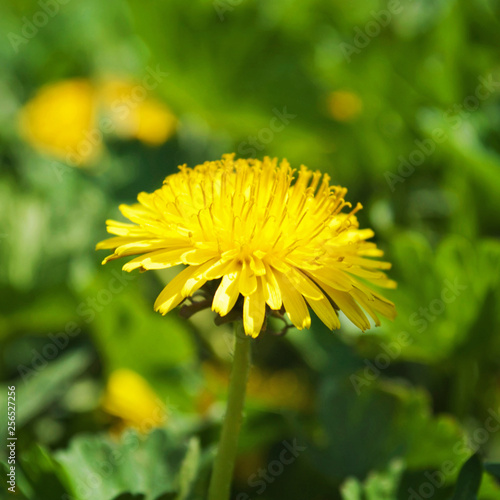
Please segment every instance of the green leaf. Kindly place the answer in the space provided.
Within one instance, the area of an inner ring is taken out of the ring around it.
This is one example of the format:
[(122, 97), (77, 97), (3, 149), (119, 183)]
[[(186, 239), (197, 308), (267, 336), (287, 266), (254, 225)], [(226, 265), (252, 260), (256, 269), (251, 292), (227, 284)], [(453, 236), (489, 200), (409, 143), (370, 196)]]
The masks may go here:
[(179, 482), (180, 490), (176, 500), (187, 500), (189, 494), (196, 479), (198, 470), (200, 465), (200, 445), (198, 437), (194, 437), (189, 441), (186, 455), (182, 464), (179, 476)]
[[(159, 397), (170, 406), (192, 411), (193, 401), (188, 387), (196, 377), (191, 365), (196, 359), (196, 350), (188, 322), (179, 318), (176, 312), (163, 316), (153, 311), (154, 296), (161, 291), (162, 285), (157, 282), (152, 275), (137, 275), (124, 272), (119, 269), (114, 269), (111, 274), (105, 273), (85, 292), (87, 298), (98, 297), (101, 289), (112, 289), (109, 284), (116, 280), (123, 280), (123, 288), (113, 294), (112, 300), (103, 311), (94, 311), (89, 307), (83, 308), (82, 313), (95, 316), (90, 325), (93, 338), (103, 359), (104, 368), (107, 373), (124, 368), (132, 370), (145, 378)], [(150, 289), (155, 290), (152, 295)]]
[(367, 500), (397, 500), (397, 492), (400, 479), (403, 472), (404, 466), (402, 460), (395, 460), (391, 462), (387, 471), (379, 473), (373, 473), (369, 475), (365, 483), (365, 487)]
[(483, 463), (483, 473), (482, 477), (481, 486), (478, 495), (478, 500), (497, 500), (500, 496), (500, 481), (496, 478), (488, 473), (485, 468), (485, 466)]
[[(86, 292), (87, 296), (96, 296), (103, 288), (108, 289), (110, 281), (121, 275), (125, 284), (123, 288), (115, 294), (105, 311), (95, 313), (83, 308), (82, 313), (96, 314), (92, 326), (96, 342), (101, 349), (109, 370), (120, 368), (129, 368), (139, 373), (149, 380), (155, 380), (153, 375), (194, 359), (195, 350), (186, 321), (180, 320), (175, 313), (163, 316), (153, 311), (153, 299), (145, 298), (141, 286), (151, 285), (150, 277), (131, 275), (120, 270), (114, 270), (112, 275), (104, 273)], [(158, 293), (161, 291), (161, 285), (156, 284)]]
[[(487, 240), (472, 242), (460, 236), (446, 236), (435, 251), (420, 234), (402, 233), (393, 240), (392, 251), (394, 266), (394, 277), (398, 282), (398, 289), (388, 295), (397, 305), (398, 315), (393, 322), (384, 322), (383, 328), (363, 337), (362, 342), (367, 345), (366, 354), (373, 357), (380, 352), (380, 342), (396, 342), (401, 350), (394, 361), (410, 360), (428, 363), (436, 363), (447, 360), (460, 349), (469, 350), (468, 343), (477, 342), (477, 332), (474, 327), (483, 315), (482, 310), (491, 291), (496, 289), (500, 264), (500, 244)], [(408, 332), (410, 340), (401, 346), (398, 339), (402, 332)], [(412, 262), (411, 266), (407, 265), (408, 261)]]
[(80, 436), (74, 439), (67, 450), (56, 452), (55, 457), (67, 474), (70, 490), (84, 497), (89, 495), (96, 500), (107, 500), (125, 493), (144, 495), (144, 500), (153, 500), (166, 493), (177, 493), (179, 489), (179, 474), (188, 449), (186, 444), (163, 429), (156, 429), (145, 437), (132, 430), (124, 433), (120, 441), (116, 442), (106, 435), (88, 436)]
[[(34, 496), (34, 492), (32, 486), (24, 473), (22, 467), (16, 467), (16, 488), (21, 499), (24, 500), (25, 498), (30, 499)], [(6, 475), (10, 470), (10, 466), (4, 462), (0, 462), (0, 468)]]
[(19, 457), (19, 467), (17, 472), (22, 471), (22, 475), (26, 478), (26, 483), (19, 483), (20, 489), (25, 493), (28, 498), (35, 500), (50, 500), (54, 498), (66, 498), (63, 496), (69, 492), (65, 486), (66, 479), (66, 474), (61, 466), (46, 449), (38, 445), (35, 445)]
[(341, 487), (341, 492), (343, 500), (363, 500), (363, 487), (361, 482), (354, 478), (350, 478), (345, 481)]
[(22, 455), (19, 462), (19, 471), (23, 480), (22, 492), (31, 500), (52, 500), (57, 497), (66, 500), (107, 500), (111, 499), (130, 500), (186, 500), (198, 470), (199, 444), (194, 438), (187, 445), (184, 440), (162, 429), (156, 429), (147, 436), (143, 436), (132, 430), (125, 432), (119, 442), (107, 435), (81, 435), (73, 439), (67, 449), (52, 453), (36, 445)]
[[(19, 367), (24, 375), (24, 382), (21, 380), (14, 382), (16, 389), (16, 425), (20, 427), (48, 407), (65, 393), (76, 377), (80, 375), (90, 364), (92, 357), (88, 350), (80, 349), (65, 354), (53, 362), (48, 362), (40, 355), (40, 362), (37, 366)], [(6, 406), (7, 392), (0, 393), (0, 405)]]
[(341, 490), (343, 500), (397, 500), (397, 492), (401, 476), (403, 472), (404, 466), (402, 460), (395, 460), (390, 463), (388, 470), (381, 472), (371, 472), (363, 484), (355, 478), (350, 478), (342, 485)]
[(482, 473), (482, 463), (478, 454), (475, 454), (465, 462), (459, 474), (454, 493), (450, 500), (476, 500), (481, 483)]
[[(377, 381), (369, 381), (368, 387), (363, 387), (358, 395), (349, 379), (344, 381), (326, 380), (320, 392), (320, 402), (319, 417), (325, 436), (324, 445), (316, 448), (312, 454), (319, 470), (330, 476), (334, 475), (340, 479), (350, 475), (362, 478), (375, 469), (383, 469), (389, 461), (401, 457), (410, 469), (416, 470), (441, 466), (445, 460), (455, 459), (453, 448), (464, 436), (457, 422), (447, 416), (432, 416), (428, 394), (421, 390), (416, 390), (402, 384)], [(365, 377), (361, 371), (360, 377)], [(428, 439), (421, 438), (428, 435)]]
[(490, 475), (494, 477), (496, 481), (500, 484), (500, 463), (485, 463), (484, 466), (485, 471), (487, 471)]

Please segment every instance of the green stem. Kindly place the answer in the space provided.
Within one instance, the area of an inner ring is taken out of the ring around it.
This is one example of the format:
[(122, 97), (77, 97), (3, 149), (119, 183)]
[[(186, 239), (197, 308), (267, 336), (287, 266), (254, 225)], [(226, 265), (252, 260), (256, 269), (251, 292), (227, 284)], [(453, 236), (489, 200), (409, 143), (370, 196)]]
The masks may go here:
[(243, 417), (243, 412), (246, 388), (250, 364), (250, 337), (244, 335), (238, 335), (238, 323), (235, 322), (235, 343), (233, 365), (230, 379), (226, 413), (224, 420), (218, 449), (213, 468), (209, 489), (208, 500), (228, 500), (230, 496), (230, 489), (237, 449), (238, 437)]

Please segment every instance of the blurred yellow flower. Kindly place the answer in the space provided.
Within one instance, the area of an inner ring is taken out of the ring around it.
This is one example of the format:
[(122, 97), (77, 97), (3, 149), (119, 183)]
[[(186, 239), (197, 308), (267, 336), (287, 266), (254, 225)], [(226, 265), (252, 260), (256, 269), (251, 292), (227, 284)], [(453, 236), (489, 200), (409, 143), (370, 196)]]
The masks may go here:
[(27, 103), (20, 113), (20, 125), (22, 134), (33, 146), (43, 152), (78, 165), (87, 164), (96, 156), (100, 149), (100, 142), (96, 144), (89, 143), (88, 136), (95, 122), (97, 113), (94, 89), (88, 81), (81, 79), (75, 79), (55, 83), (42, 87), (31, 101)]
[(137, 108), (137, 129), (135, 133), (136, 138), (147, 144), (154, 145), (159, 145), (166, 141), (175, 131), (177, 124), (177, 119), (166, 107), (161, 105), (159, 102), (145, 101), (142, 105)]
[(394, 305), (358, 278), (383, 287), (393, 288), (395, 284), (380, 270), (391, 268), (389, 263), (371, 259), (384, 255), (374, 244), (366, 241), (374, 236), (372, 229), (360, 229), (355, 213), (362, 208), (360, 204), (346, 214), (341, 210), (352, 205), (344, 200), (347, 190), (339, 186), (329, 186), (329, 175), (311, 171), (302, 166), (297, 174), (284, 159), (279, 165), (277, 159), (254, 160), (234, 159), (234, 155), (226, 155), (219, 161), (207, 162), (194, 168), (180, 167), (180, 172), (167, 177), (162, 187), (151, 194), (142, 192), (138, 196), (139, 204), (119, 206), (121, 211), (133, 224), (107, 220), (107, 230), (116, 236), (98, 244), (96, 249), (114, 249), (114, 253), (106, 258), (103, 263), (125, 256), (140, 255), (123, 266), (124, 271), (161, 269), (183, 264), (187, 266), (162, 290), (155, 303), (155, 309), (164, 315), (210, 281), (216, 280), (212, 293), (212, 310), (225, 317), (234, 307), (242, 318), (246, 334), (255, 337), (261, 332), (266, 315), (273, 311), (286, 315), (298, 329), (309, 328), (311, 323), (308, 305), (330, 329), (341, 327), (337, 312), (340, 308), (352, 322), (364, 331), (370, 327), (365, 311), (379, 325), (378, 313), (390, 318), (395, 316)]
[(121, 419), (126, 426), (131, 426), (142, 432), (147, 432), (153, 428), (158, 427), (164, 424), (167, 418), (167, 414), (165, 406), (158, 397), (146, 381), (140, 375), (133, 371), (126, 369), (120, 369), (111, 373), (109, 377), (102, 404), (104, 410), (108, 413)]
[(83, 79), (74, 79), (54, 83), (41, 88), (37, 94), (20, 111), (20, 127), (22, 135), (37, 149), (75, 166), (81, 166), (91, 164), (98, 158), (103, 146), (103, 137), (107, 134), (113, 134), (121, 138), (130, 139), (134, 138), (153, 146), (162, 144), (174, 134), (177, 126), (177, 119), (167, 107), (157, 100), (149, 96), (149, 91), (141, 85), (127, 80), (114, 79), (95, 84)]
[(311, 403), (311, 388), (301, 380), (295, 371), (291, 370), (282, 370), (277, 372), (267, 373), (262, 370), (253, 370), (250, 375), (247, 390), (250, 397), (263, 402), (269, 407), (287, 408), (299, 410), (307, 409)]
[(361, 114), (363, 107), (362, 101), (356, 93), (346, 90), (338, 90), (340, 91), (335, 91), (329, 94), (327, 104), (330, 115), (336, 120), (340, 122), (350, 122), (355, 120)]
[[(247, 394), (250, 400), (254, 403), (262, 405), (268, 408), (281, 409), (306, 410), (312, 406), (312, 392), (306, 383), (292, 370), (285, 370), (269, 373), (253, 365), (249, 378), (247, 388)], [(222, 395), (229, 382), (229, 372), (212, 364), (205, 363), (202, 368), (205, 380), (205, 386), (198, 399), (198, 410), (204, 414), (216, 400), (218, 395)]]
[(151, 145), (160, 145), (171, 137), (175, 132), (177, 125), (177, 118), (167, 107), (157, 100), (150, 98), (146, 98), (146, 89), (131, 81), (114, 79), (104, 82), (99, 89), (99, 97), (104, 116), (111, 119), (118, 135), (125, 138), (134, 138)]

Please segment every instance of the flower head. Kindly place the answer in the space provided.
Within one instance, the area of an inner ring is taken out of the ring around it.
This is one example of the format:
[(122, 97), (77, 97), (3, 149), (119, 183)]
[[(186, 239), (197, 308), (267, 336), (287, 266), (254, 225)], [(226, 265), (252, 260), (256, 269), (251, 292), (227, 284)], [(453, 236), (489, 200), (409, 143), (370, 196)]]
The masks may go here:
[(174, 134), (177, 127), (177, 119), (167, 106), (152, 97), (144, 96), (146, 89), (136, 82), (124, 79), (109, 79), (101, 84), (99, 88), (99, 103), (101, 107), (103, 116), (109, 119), (117, 135), (123, 138), (135, 138), (151, 146), (158, 146), (165, 142)]
[(120, 418), (126, 426), (132, 426), (143, 432), (149, 431), (153, 427), (160, 427), (167, 420), (167, 412), (165, 406), (149, 385), (146, 380), (137, 373), (131, 370), (123, 368), (113, 371), (109, 377), (102, 403), (104, 409), (110, 414)]
[(170, 138), (175, 132), (177, 125), (177, 119), (163, 103), (148, 95), (146, 89), (136, 82), (125, 79), (114, 78), (97, 84), (85, 79), (70, 79), (49, 84), (41, 88), (33, 98), (21, 109), (19, 118), (21, 131), (26, 140), (39, 150), (76, 166), (87, 166), (93, 163), (103, 151), (105, 134), (112, 133), (123, 139), (137, 139), (151, 146), (158, 146)]
[(371, 259), (384, 254), (374, 243), (366, 241), (374, 235), (372, 229), (360, 229), (355, 214), (361, 207), (360, 203), (353, 209), (344, 199), (347, 190), (339, 186), (329, 186), (329, 175), (312, 171), (302, 166), (297, 174), (284, 159), (279, 165), (277, 159), (252, 160), (234, 159), (234, 155), (224, 155), (221, 161), (207, 162), (192, 169), (182, 165), (179, 172), (166, 178), (161, 188), (150, 194), (140, 192), (137, 205), (120, 205), (121, 211), (133, 224), (107, 220), (108, 232), (117, 236), (98, 243), (97, 249), (115, 249), (102, 263), (125, 256), (140, 255), (122, 266), (125, 271), (159, 269), (183, 264), (187, 266), (162, 290), (155, 303), (155, 309), (164, 315), (209, 282), (215, 283), (211, 309), (223, 317), (241, 302), (245, 333), (256, 338), (262, 329), (267, 312), (278, 311), (284, 312), (298, 329), (309, 328), (311, 322), (309, 306), (330, 329), (341, 327), (337, 311), (342, 310), (350, 320), (362, 330), (371, 327), (365, 312), (379, 325), (378, 314), (391, 318), (395, 315), (394, 305), (369, 287), (367, 282), (392, 289), (395, 285), (382, 271), (391, 267), (389, 263)]
[(356, 120), (362, 112), (363, 108), (363, 102), (357, 94), (348, 90), (339, 90), (330, 93), (328, 97), (327, 108), (332, 118), (339, 122), (351, 122)]
[[(45, 153), (64, 160), (70, 155), (74, 164), (79, 166), (89, 163), (99, 154), (101, 146), (100, 142), (90, 144), (86, 134), (90, 133), (97, 116), (97, 109), (95, 101), (96, 93), (89, 81), (82, 79), (72, 79), (49, 84), (41, 88), (37, 93), (22, 109), (20, 113), (20, 126), (24, 137), (37, 149)], [(89, 143), (88, 148), (81, 145)]]

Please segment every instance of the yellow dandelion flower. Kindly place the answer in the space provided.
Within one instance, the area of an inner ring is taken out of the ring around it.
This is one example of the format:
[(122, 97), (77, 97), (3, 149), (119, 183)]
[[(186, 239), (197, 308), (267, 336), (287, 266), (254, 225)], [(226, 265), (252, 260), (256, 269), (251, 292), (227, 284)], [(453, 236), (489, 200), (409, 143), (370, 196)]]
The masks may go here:
[(86, 79), (69, 79), (44, 86), (37, 93), (20, 111), (19, 124), (22, 136), (39, 151), (53, 156), (76, 166), (87, 166), (95, 162), (104, 149), (104, 140), (106, 135), (112, 133), (124, 139), (134, 138), (153, 146), (161, 145), (175, 133), (177, 126), (177, 119), (167, 106), (150, 96), (148, 91), (140, 84), (129, 80), (111, 79), (97, 85)]
[(102, 404), (104, 410), (110, 414), (120, 418), (126, 426), (131, 426), (143, 432), (147, 432), (153, 428), (161, 426), (166, 420), (166, 408), (145, 379), (135, 372), (127, 369), (118, 369), (111, 373), (107, 385)]
[(118, 79), (111, 79), (101, 84), (99, 88), (99, 98), (104, 115), (112, 121), (116, 135), (125, 138), (134, 138), (152, 146), (158, 146), (165, 142), (175, 133), (177, 126), (177, 119), (167, 106), (150, 96), (146, 90), (139, 84), (133, 81)]
[(361, 113), (363, 109), (363, 105), (362, 101), (358, 95), (351, 91), (345, 90), (338, 90), (330, 93), (328, 97), (328, 109), (331, 116), (336, 120), (340, 122), (350, 122), (355, 120)]
[(80, 166), (93, 160), (100, 151), (101, 145), (100, 140), (96, 143), (89, 140), (96, 116), (96, 108), (94, 98), (94, 90), (88, 81), (81, 79), (74, 79), (54, 83), (42, 87), (34, 97), (25, 105), (20, 114), (20, 126), (23, 136), (38, 150), (74, 164)]
[(155, 309), (164, 315), (206, 284), (213, 285), (212, 309), (222, 317), (241, 305), (245, 334), (255, 337), (260, 333), (267, 313), (283, 312), (298, 329), (309, 328), (311, 323), (309, 306), (330, 329), (340, 328), (338, 310), (342, 310), (349, 319), (363, 331), (371, 327), (365, 312), (379, 325), (378, 314), (391, 318), (395, 316), (395, 305), (370, 288), (369, 283), (392, 289), (396, 285), (381, 271), (391, 268), (389, 263), (371, 259), (384, 253), (368, 240), (374, 236), (372, 229), (360, 229), (355, 213), (362, 208), (360, 204), (346, 213), (343, 209), (352, 205), (344, 200), (347, 190), (339, 186), (329, 186), (329, 175), (311, 171), (303, 166), (296, 173), (284, 159), (280, 164), (276, 159), (253, 160), (234, 159), (234, 155), (224, 155), (221, 161), (207, 162), (194, 168), (181, 166), (179, 172), (166, 178), (161, 188), (150, 194), (140, 192), (137, 205), (120, 205), (121, 213), (133, 223), (107, 221), (107, 231), (116, 236), (98, 243), (97, 249), (114, 249), (114, 253), (104, 259), (103, 263), (121, 257), (139, 255), (123, 266), (124, 271), (161, 269), (183, 264), (187, 266), (162, 290), (155, 303)]
[(177, 118), (172, 114), (168, 108), (155, 100), (151, 99), (142, 103), (136, 110), (137, 127), (135, 133), (135, 137), (146, 144), (153, 146), (157, 146), (162, 144), (173, 135), (177, 127)]

